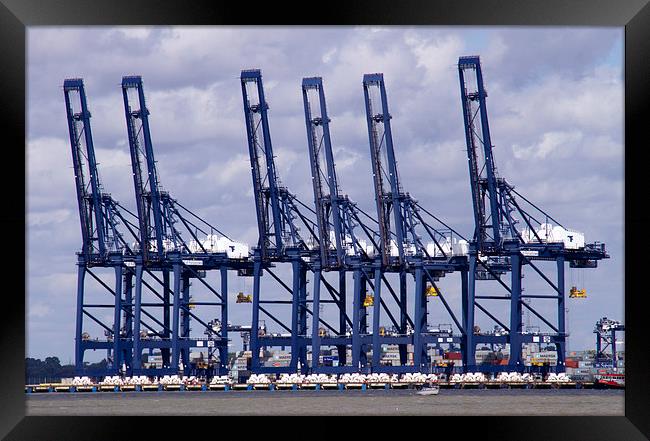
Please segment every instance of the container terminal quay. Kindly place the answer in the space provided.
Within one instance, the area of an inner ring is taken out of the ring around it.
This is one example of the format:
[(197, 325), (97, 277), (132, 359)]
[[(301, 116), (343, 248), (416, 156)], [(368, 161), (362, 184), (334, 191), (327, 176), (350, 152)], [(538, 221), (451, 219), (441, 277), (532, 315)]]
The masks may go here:
[[(242, 70), (239, 76), (247, 143), (241, 150), (249, 154), (258, 241), (253, 246), (232, 239), (216, 223), (202, 218), (165, 189), (154, 158), (154, 137), (141, 76), (123, 76), (121, 86), (135, 200), (134, 210), (114, 199), (101, 183), (91, 128), (90, 102), (82, 78), (64, 79), (63, 86), (82, 239), (76, 260), (78, 270), (75, 319), (75, 377), (56, 383), (27, 384), (26, 393), (55, 392), (181, 391), (407, 389), (435, 383), (441, 388), (470, 389), (554, 389), (623, 388), (625, 355), (621, 348), (625, 325), (604, 315), (594, 326), (595, 351), (567, 352), (567, 309), (588, 300), (589, 294), (580, 279), (610, 257), (604, 244), (566, 226), (521, 193), (498, 172), (488, 118), (487, 97), (479, 56), (459, 56), (457, 65), (464, 134), (459, 134), (469, 167), (457, 173), (468, 173), (467, 203), (472, 205), (473, 232), (459, 232), (431, 207), (425, 207), (402, 184), (398, 168), (399, 148), (393, 141), (393, 126), (399, 132), (399, 120), (390, 116), (386, 77), (381, 73), (367, 73), (360, 78), (359, 99), (363, 99), (372, 176), (368, 176), (368, 189), (375, 211), (366, 212), (342, 190), (337, 178), (332, 140), (337, 128), (329, 116), (347, 109), (331, 109), (326, 106), (325, 78), (305, 77), (295, 90), (302, 93), (305, 130), (301, 135), (310, 164), (313, 198), (304, 202), (280, 181), (271, 136), (271, 113), (259, 68)], [(106, 353), (107, 366), (93, 370), (84, 358), (89, 352)], [(241, 324), (231, 321), (232, 308), (248, 308), (251, 317)], [(241, 351), (229, 352), (235, 338), (241, 338)], [(432, 323), (433, 312), (445, 316), (443, 323)]]

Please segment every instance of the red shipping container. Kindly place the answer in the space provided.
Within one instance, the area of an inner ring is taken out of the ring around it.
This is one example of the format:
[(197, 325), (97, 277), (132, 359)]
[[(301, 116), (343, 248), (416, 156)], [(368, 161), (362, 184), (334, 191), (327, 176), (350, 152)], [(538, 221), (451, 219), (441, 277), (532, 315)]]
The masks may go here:
[(574, 368), (578, 368), (579, 366), (578, 360), (567, 359), (565, 363), (566, 367)]
[(460, 360), (462, 359), (462, 355), (461, 352), (447, 352), (444, 354), (444, 358), (450, 360)]

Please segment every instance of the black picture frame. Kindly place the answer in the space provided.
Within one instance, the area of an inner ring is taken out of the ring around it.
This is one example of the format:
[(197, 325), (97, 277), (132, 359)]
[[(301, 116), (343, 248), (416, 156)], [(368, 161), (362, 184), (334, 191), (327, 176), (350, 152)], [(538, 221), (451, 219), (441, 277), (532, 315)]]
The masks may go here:
[[(319, 25), (323, 24), (422, 25), (515, 25), (610, 26), (625, 27), (625, 238), (625, 286), (626, 370), (625, 417), (491, 417), (475, 424), (450, 423), (454, 432), (470, 437), (527, 440), (571, 439), (608, 440), (638, 440), (650, 438), (650, 373), (649, 346), (643, 336), (647, 313), (643, 306), (644, 288), (644, 240), (650, 216), (644, 206), (648, 196), (647, 170), (649, 145), (647, 124), (650, 107), (650, 5), (647, 0), (585, 1), (548, 0), (544, 1), (488, 0), (473, 2), (465, 0), (423, 1), (322, 2), (302, 5), (265, 3), (158, 0), (154, 1), (0, 0), (0, 47), (3, 60), (0, 64), (0, 87), (5, 171), (2, 175), (2, 208), (0, 212), (0, 229), (6, 244), (3, 248), (3, 306), (0, 340), (0, 363), (3, 382), (0, 388), (0, 435), (12, 439), (133, 439), (133, 428), (142, 424), (109, 417), (25, 417), (24, 367), (25, 329), (25, 279), (20, 277), (20, 270), (26, 271), (25, 248), (25, 178), (21, 179), (19, 164), (24, 164), (25, 156), (20, 147), (26, 140), (25, 104), (26, 90), (25, 72), (26, 26), (98, 25), (140, 25), (173, 24), (178, 25), (269, 24), (270, 17), (278, 17), (278, 24)], [(168, 423), (146, 424), (146, 431), (152, 438), (157, 430), (170, 435)], [(224, 431), (208, 429), (205, 433), (215, 436)]]

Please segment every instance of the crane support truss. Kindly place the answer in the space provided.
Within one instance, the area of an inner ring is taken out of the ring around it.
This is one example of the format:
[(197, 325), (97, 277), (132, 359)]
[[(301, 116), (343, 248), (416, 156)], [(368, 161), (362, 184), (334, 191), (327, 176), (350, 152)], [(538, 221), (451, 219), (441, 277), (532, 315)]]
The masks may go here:
[[(317, 223), (319, 259), (315, 259), (312, 266), (313, 274), (313, 308), (311, 341), (312, 351), (311, 370), (318, 373), (338, 373), (353, 371), (355, 366), (348, 366), (347, 352), (352, 344), (352, 338), (348, 330), (353, 324), (347, 313), (347, 285), (346, 274), (352, 266), (360, 267), (360, 263), (363, 258), (363, 251), (353, 229), (361, 223), (355, 206), (347, 197), (340, 195), (336, 174), (329, 128), (329, 120), (321, 77), (303, 78), (302, 89), (306, 127)], [(326, 305), (327, 300), (321, 300), (321, 291), (324, 287), (332, 299), (328, 302), (335, 306), (335, 314), (338, 318), (337, 326), (323, 325), (320, 308)], [(338, 357), (337, 366), (325, 366), (319, 362), (322, 346), (336, 346)], [(324, 272), (335, 271), (338, 275), (338, 291), (327, 281)]]
[[(122, 307), (120, 296), (115, 296), (116, 291), (122, 293), (127, 299), (131, 297), (131, 276), (127, 270), (129, 264), (133, 263), (135, 256), (127, 240), (123, 235), (123, 229), (127, 229), (133, 239), (138, 237), (138, 228), (132, 217), (107, 193), (103, 193), (99, 176), (90, 121), (91, 115), (88, 107), (83, 78), (65, 79), (63, 86), (76, 187), (82, 236), (82, 250), (78, 252), (77, 307), (75, 334), (75, 365), (78, 372), (85, 372), (84, 355), (87, 350), (106, 350), (110, 368), (116, 370), (123, 360), (129, 360), (129, 344), (119, 337), (125, 333), (121, 325), (120, 317), (123, 310), (125, 324), (132, 324), (130, 309)], [(102, 329), (105, 338), (90, 339), (88, 334), (84, 332), (84, 321), (86, 317)], [(90, 304), (85, 299), (93, 294), (97, 296), (113, 295), (113, 301), (107, 305)], [(107, 323), (98, 315), (104, 305), (114, 309), (116, 319), (113, 324)], [(101, 279), (95, 273), (107, 272), (114, 274), (113, 283)], [(100, 283), (89, 288), (86, 280), (88, 275)]]
[[(598, 367), (610, 367), (616, 369), (618, 366), (617, 341), (616, 336), (618, 332), (625, 332), (625, 325), (619, 322), (603, 317), (597, 321), (593, 332), (596, 334), (596, 354), (594, 364)], [(607, 354), (607, 349), (609, 348), (611, 355)]]
[[(467, 347), (463, 355), (463, 364), (468, 370), (495, 371), (503, 370), (522, 371), (526, 369), (522, 356), (522, 344), (541, 343), (555, 346), (558, 356), (555, 371), (563, 373), (566, 341), (565, 316), (565, 263), (569, 262), (571, 268), (595, 268), (598, 260), (608, 258), (604, 244), (598, 242), (573, 246), (566, 242), (550, 240), (545, 232), (553, 222), (571, 237), (573, 233), (519, 193), (505, 179), (498, 177), (494, 157), (486, 104), (487, 93), (484, 84), (479, 56), (459, 57), (458, 67), (475, 228), (474, 235), (469, 247), (469, 276), (468, 297), (466, 301), (464, 326), (467, 331)], [(510, 356), (507, 366), (476, 364), (476, 348), (477, 344), (500, 345), (510, 344)], [(478, 301), (506, 300), (509, 304), (509, 326), (497, 319), (498, 314), (491, 312)], [(532, 273), (549, 292), (529, 295), (524, 293), (523, 270), (527, 265)], [(548, 332), (528, 332), (524, 329), (522, 316), (525, 307), (547, 327)], [(492, 333), (482, 333), (475, 323), (476, 307), (484, 313), (502, 329)], [(531, 299), (555, 301), (557, 309), (553, 317), (546, 317), (531, 305)], [(477, 294), (477, 281), (491, 280), (496, 288), (506, 293), (498, 295)], [(540, 261), (555, 262), (555, 273), (551, 275), (541, 267)], [(510, 283), (503, 282), (502, 277), (510, 273)], [(521, 223), (526, 227), (522, 231), (516, 227)]]
[[(78, 255), (78, 278), (76, 344), (76, 369), (79, 374), (112, 375), (120, 372), (130, 375), (145, 374), (157, 375), (183, 372), (186, 376), (195, 373), (197, 368), (190, 359), (190, 349), (207, 349), (210, 374), (223, 374), (227, 373), (228, 345), (228, 271), (236, 271), (241, 275), (252, 275), (253, 264), (246, 249), (235, 252), (238, 245), (217, 229), (162, 191), (158, 181), (141, 76), (123, 77), (122, 86), (136, 198), (136, 214), (130, 211), (101, 192), (83, 83), (81, 79), (65, 80), (64, 88), (82, 229), (82, 250)], [(84, 362), (84, 351), (106, 348), (110, 365), (100, 372), (88, 372)], [(88, 278), (95, 282), (94, 287), (112, 296), (112, 303), (91, 303), (85, 288)], [(162, 357), (162, 368), (146, 368), (143, 362), (143, 351)], [(111, 268), (115, 275), (114, 284), (91, 267)], [(106, 323), (96, 311), (107, 308), (113, 309), (113, 324)], [(105, 339), (94, 338), (84, 329), (90, 325), (104, 332)], [(119, 231), (125, 227), (135, 242), (129, 243)], [(218, 273), (217, 285), (207, 281), (214, 272)], [(192, 333), (192, 324), (198, 325), (196, 332)]]
[[(373, 349), (373, 369), (382, 370), (380, 356), (382, 344), (400, 344), (400, 362), (399, 371), (412, 371), (431, 370), (430, 348), (439, 349), (443, 346), (463, 345), (465, 332), (463, 326), (442, 294), (438, 296), (443, 306), (456, 326), (458, 333), (454, 335), (449, 331), (429, 330), (427, 306), (429, 297), (426, 293), (427, 286), (440, 294), (436, 282), (446, 274), (459, 271), (461, 280), (461, 299), (465, 297), (467, 285), (467, 257), (455, 251), (453, 245), (461, 236), (425, 209), (408, 193), (404, 192), (400, 183), (391, 126), (391, 116), (388, 109), (388, 102), (383, 73), (364, 74), (363, 86), (378, 224), (379, 257), (375, 261), (373, 267), (375, 284), (373, 288), (374, 304), (371, 340)], [(397, 336), (380, 335), (381, 322), (382, 280), (393, 296), (399, 309), (399, 322), (395, 324)], [(397, 273), (399, 282), (399, 299), (387, 283), (385, 274)], [(409, 316), (407, 301), (408, 286), (406, 281), (414, 278), (413, 314)], [(407, 363), (406, 356), (407, 343), (414, 346), (413, 364)], [(425, 219), (425, 215), (437, 222), (435, 226)], [(428, 238), (429, 244), (424, 244), (422, 233)]]
[[(314, 254), (312, 245), (316, 239), (316, 223), (308, 218), (301, 212), (300, 207), (311, 210), (281, 185), (276, 169), (268, 119), (268, 104), (265, 98), (261, 70), (242, 70), (240, 76), (245, 120), (258, 226), (259, 240), (253, 251), (253, 262), (252, 329), (250, 343), (252, 357), (251, 370), (256, 373), (272, 373), (295, 372), (300, 367), (301, 372), (308, 372), (307, 349), (311, 342), (307, 328), (307, 315), (314, 312), (308, 307), (307, 292), (307, 273)], [(291, 347), (291, 359), (288, 366), (266, 366), (261, 359), (259, 352), (274, 346)], [(265, 298), (261, 298), (262, 277), (265, 272), (272, 277), (267, 282), (284, 294), (279, 296), (272, 290), (273, 299), (265, 292)], [(262, 313), (286, 332), (280, 333), (270, 332), (260, 318)], [(264, 305), (284, 305), (291, 306), (288, 312), (279, 308)], [(282, 277), (288, 271), (292, 282), (286, 283)], [(307, 230), (308, 236), (306, 240), (300, 235), (303, 227)], [(279, 314), (283, 312), (290, 317), (290, 324)], [(285, 293), (291, 297), (286, 300), (281, 299)], [(279, 265), (277, 272), (272, 268)]]
[[(227, 372), (228, 348), (228, 271), (237, 271), (237, 275), (250, 276), (253, 271), (253, 263), (246, 246), (232, 241), (228, 236), (174, 199), (161, 187), (157, 171), (142, 78), (138, 76), (125, 76), (122, 81), (124, 107), (128, 133), (137, 209), (140, 227), (139, 255), (135, 265), (135, 283), (133, 347), (133, 373), (143, 372), (142, 351), (160, 351), (163, 367), (159, 372), (192, 374), (193, 370), (190, 354), (191, 349), (207, 349), (209, 363), (218, 356), (211, 373), (222, 375)], [(144, 317), (158, 316), (157, 330), (151, 335), (142, 329)], [(218, 283), (209, 283), (208, 278), (218, 272)], [(190, 286), (194, 287), (196, 298), (190, 292)], [(144, 301), (145, 292), (150, 298), (149, 302)], [(192, 323), (196, 325), (196, 332), (192, 334)], [(206, 300), (198, 300), (199, 294)]]
[[(604, 244), (551, 240), (551, 221), (572, 240), (581, 234), (566, 229), (497, 174), (488, 119), (485, 90), (479, 56), (459, 58), (459, 77), (475, 229), (470, 242), (418, 203), (400, 184), (383, 73), (364, 74), (363, 86), (377, 218), (368, 215), (341, 192), (337, 178), (322, 78), (303, 78), (302, 89), (314, 208), (306, 206), (280, 182), (274, 158), (261, 70), (242, 70), (240, 78), (259, 238), (251, 253), (163, 191), (156, 166), (142, 77), (123, 76), (122, 89), (137, 210), (131, 212), (102, 191), (82, 79), (65, 79), (64, 90), (82, 237), (78, 261), (76, 364), (79, 375), (198, 373), (189, 351), (206, 348), (213, 363), (209, 375), (227, 373), (228, 343), (228, 320), (228, 271), (252, 278), (252, 313), (250, 330), (251, 368), (253, 373), (433, 372), (429, 350), (461, 347), (464, 371), (525, 371), (521, 345), (540, 343), (556, 346), (559, 359), (555, 371), (564, 371), (565, 327), (565, 263), (572, 268), (596, 268), (598, 260), (608, 258)], [(511, 345), (508, 365), (477, 364), (476, 345)], [(441, 277), (457, 272), (460, 276), (460, 305), (453, 305), (437, 285)], [(101, 372), (89, 373), (84, 363), (84, 352), (88, 350), (107, 350), (109, 366)], [(287, 367), (272, 365), (264, 356), (269, 347), (290, 347), (291, 357)], [(429, 303), (438, 302), (454, 325), (432, 327), (428, 324)], [(548, 330), (531, 333), (523, 328), (522, 311), (530, 311)], [(526, 293), (523, 283), (524, 267), (549, 291)], [(498, 325), (493, 332), (482, 332), (476, 324), (477, 310)], [(338, 352), (339, 365), (326, 365), (319, 355), (328, 346)], [(382, 355), (386, 346), (397, 345), (400, 361), (387, 364)], [(549, 317), (531, 300), (556, 302), (557, 313)], [(161, 356), (162, 368), (148, 369), (142, 352)], [(488, 281), (502, 293), (476, 292), (478, 282)], [(597, 340), (600, 355), (602, 344), (615, 346), (615, 339), (600, 332)], [(510, 305), (495, 312), (485, 305), (495, 300)], [(104, 339), (92, 338), (86, 327), (91, 326), (104, 333)], [(112, 324), (96, 312), (111, 308)], [(94, 296), (108, 294), (110, 301), (94, 301)], [(266, 322), (281, 329), (279, 333), (266, 328)], [(413, 360), (408, 358), (407, 347), (413, 346)], [(217, 272), (219, 282), (208, 281)]]

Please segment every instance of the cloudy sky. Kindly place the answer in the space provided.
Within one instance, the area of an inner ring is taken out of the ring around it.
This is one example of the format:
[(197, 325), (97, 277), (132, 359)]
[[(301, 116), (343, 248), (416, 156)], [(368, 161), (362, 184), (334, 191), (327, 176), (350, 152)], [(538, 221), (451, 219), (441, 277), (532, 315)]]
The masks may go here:
[[(27, 356), (57, 355), (64, 361), (73, 360), (76, 289), (75, 255), (81, 241), (62, 87), (64, 78), (83, 77), (91, 111), (95, 147), (104, 189), (129, 209), (135, 208), (120, 84), (122, 75), (143, 75), (160, 180), (173, 196), (234, 238), (254, 245), (257, 234), (239, 80), (240, 69), (262, 68), (276, 159), (281, 181), (308, 204), (312, 200), (300, 82), (304, 76), (323, 76), (339, 180), (343, 191), (368, 212), (375, 212), (361, 81), (364, 73), (383, 72), (387, 87), (395, 147), (402, 184), (415, 198), (466, 236), (472, 236), (472, 215), (456, 63), (459, 56), (480, 54), (483, 66), (495, 156), (499, 174), (566, 226), (584, 232), (588, 242), (604, 241), (612, 258), (599, 264), (599, 269), (567, 275), (567, 290), (572, 280), (583, 282), (588, 291), (587, 300), (568, 300), (571, 351), (594, 347), (593, 324), (602, 316), (623, 320), (623, 28), (327, 27), (129, 27), (28, 28), (28, 131), (27, 136), (28, 226)], [(233, 323), (249, 322), (250, 309), (230, 308)], [(459, 305), (456, 277), (447, 281), (451, 301)], [(552, 304), (538, 309), (552, 312)], [(436, 324), (436, 311), (429, 318)]]

